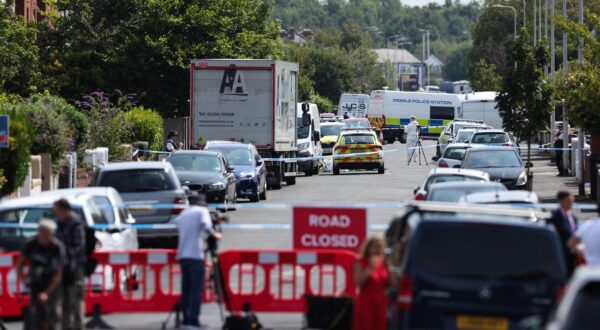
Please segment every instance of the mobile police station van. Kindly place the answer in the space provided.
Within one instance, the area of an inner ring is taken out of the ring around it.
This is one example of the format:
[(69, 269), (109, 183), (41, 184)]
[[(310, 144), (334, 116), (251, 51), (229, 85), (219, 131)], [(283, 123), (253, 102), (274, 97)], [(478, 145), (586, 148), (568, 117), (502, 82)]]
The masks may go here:
[(421, 127), (421, 134), (424, 136), (436, 136), (440, 134), (445, 126), (456, 117), (461, 105), (461, 101), (456, 94), (434, 93), (393, 91), (385, 90), (376, 90), (371, 93), (369, 103), (369, 108), (367, 113), (369, 120), (374, 126), (382, 122), (386, 125), (400, 125), (402, 128), (410, 122), (410, 116), (415, 115)]

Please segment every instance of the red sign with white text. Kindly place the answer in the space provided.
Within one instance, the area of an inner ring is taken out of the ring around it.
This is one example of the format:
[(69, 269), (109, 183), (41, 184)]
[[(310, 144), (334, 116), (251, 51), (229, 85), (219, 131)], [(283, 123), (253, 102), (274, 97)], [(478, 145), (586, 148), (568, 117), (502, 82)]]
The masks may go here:
[(300, 207), (295, 207), (293, 211), (293, 249), (341, 249), (357, 252), (367, 237), (367, 209), (353, 208)]

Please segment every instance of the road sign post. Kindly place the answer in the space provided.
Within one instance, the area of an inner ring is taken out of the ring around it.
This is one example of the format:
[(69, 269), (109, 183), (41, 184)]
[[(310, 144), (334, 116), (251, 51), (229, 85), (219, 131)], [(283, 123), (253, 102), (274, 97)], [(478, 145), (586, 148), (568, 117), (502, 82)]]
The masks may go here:
[(8, 148), (9, 146), (9, 116), (7, 115), (0, 115), (0, 148)]

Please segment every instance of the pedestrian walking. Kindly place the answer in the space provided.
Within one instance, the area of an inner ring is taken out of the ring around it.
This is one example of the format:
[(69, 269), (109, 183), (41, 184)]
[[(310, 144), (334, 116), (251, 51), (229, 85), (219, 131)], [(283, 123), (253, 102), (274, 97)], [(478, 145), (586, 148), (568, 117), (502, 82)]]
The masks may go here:
[(203, 290), (205, 275), (205, 260), (204, 235), (211, 235), (217, 239), (221, 239), (221, 234), (214, 231), (209, 210), (205, 206), (205, 200), (199, 196), (191, 196), (189, 199), (190, 207), (183, 211), (175, 220), (178, 227), (179, 239), (178, 237), (177, 259), (180, 265), (181, 271), (181, 308), (183, 315), (182, 329), (200, 329), (200, 324), (199, 320), (201, 305), (201, 299)]
[(550, 221), (554, 226), (558, 234), (561, 241), (568, 273), (569, 277), (573, 273), (576, 263), (576, 255), (571, 250), (568, 243), (572, 236), (577, 231), (577, 219), (572, 212), (572, 207), (574, 203), (574, 197), (572, 193), (566, 190), (562, 190), (557, 193), (557, 197), (559, 204), (559, 208), (553, 211)]
[[(28, 285), (30, 292), (29, 321), (32, 329), (41, 330), (53, 330), (57, 329), (60, 311), (61, 283), (64, 265), (66, 261), (65, 250), (63, 244), (58, 240), (54, 236), (56, 225), (52, 220), (42, 218), (37, 225), (39, 225), (37, 235), (26, 242), (21, 252), (21, 257), (18, 264), (18, 273), (20, 280)], [(26, 262), (30, 265), (27, 275), (24, 274), (24, 266)]]
[(587, 265), (594, 266), (600, 266), (600, 218), (586, 221), (581, 225), (570, 239), (568, 243), (571, 251), (578, 254), (584, 258)]
[(387, 327), (387, 306), (388, 302), (386, 294), (386, 290), (389, 286), (389, 279), (387, 265), (384, 259), (384, 242), (382, 238), (377, 236), (372, 236), (363, 245), (359, 254), (358, 259), (354, 266), (354, 277), (356, 285), (359, 289), (359, 293), (355, 301), (353, 315), (353, 330), (362, 330), (366, 329), (375, 330), (385, 330)]
[(411, 155), (416, 163), (416, 157), (413, 156), (418, 154), (415, 151), (416, 146), (419, 138), (419, 130), (418, 123), (414, 115), (410, 117), (410, 123), (405, 126), (406, 139), (407, 157), (407, 164), (409, 164), (411, 160)]
[(58, 223), (56, 234), (57, 239), (61, 241), (64, 246), (67, 260), (63, 270), (62, 293), (62, 330), (82, 330), (84, 327), (84, 313), (85, 309), (83, 296), (84, 294), (84, 268), (86, 259), (85, 250), (85, 235), (82, 221), (78, 216), (73, 213), (69, 202), (65, 199), (60, 199), (53, 203), (53, 211)]
[(165, 150), (163, 151), (170, 152), (174, 152), (180, 149), (181, 149), (181, 144), (178, 140), (178, 132), (176, 131), (169, 131), (167, 135), (167, 140), (165, 143)]
[(563, 124), (559, 122), (558, 127), (558, 132), (557, 132), (555, 137), (554, 138), (554, 147), (558, 150), (555, 150), (555, 163), (557, 167), (559, 173), (558, 176), (563, 176), (565, 175), (564, 171), (563, 162), (563, 151), (562, 149), (564, 144), (563, 141), (564, 141)]

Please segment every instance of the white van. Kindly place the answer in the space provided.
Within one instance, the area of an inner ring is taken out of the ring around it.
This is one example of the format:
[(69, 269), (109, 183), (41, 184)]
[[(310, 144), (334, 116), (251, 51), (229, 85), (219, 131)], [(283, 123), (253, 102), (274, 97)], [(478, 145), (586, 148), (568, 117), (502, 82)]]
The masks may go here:
[(440, 134), (445, 126), (455, 118), (460, 108), (460, 100), (458, 96), (453, 94), (439, 93), (409, 92), (381, 90), (376, 90), (371, 93), (369, 110), (367, 113), (369, 120), (374, 127), (381, 127), (382, 123), (385, 125), (400, 125), (402, 130), (410, 121), (410, 116), (414, 115), (421, 126), (421, 133), (424, 135), (435, 136)]
[[(318, 157), (322, 156), (322, 149), (320, 139), (320, 117), (317, 105), (313, 103), (304, 103), (308, 108), (307, 114), (311, 117), (306, 126), (303, 120), (303, 116), (304, 112), (302, 108), (303, 103), (297, 103), (297, 135), (298, 157)], [(311, 160), (306, 160), (298, 161), (298, 171), (304, 172), (306, 176), (311, 176), (319, 173), (319, 165), (320, 163), (318, 159), (313, 159)]]
[(364, 118), (368, 110), (369, 104), (369, 95), (363, 94), (343, 93), (340, 98), (338, 105), (338, 115), (342, 117), (345, 113), (349, 117), (360, 118)]
[(465, 98), (462, 104), (457, 117), (461, 119), (476, 120), (481, 120), (487, 125), (497, 129), (503, 129), (502, 119), (498, 112), (496, 100), (497, 92), (476, 92), (474, 93), (465, 94)]

